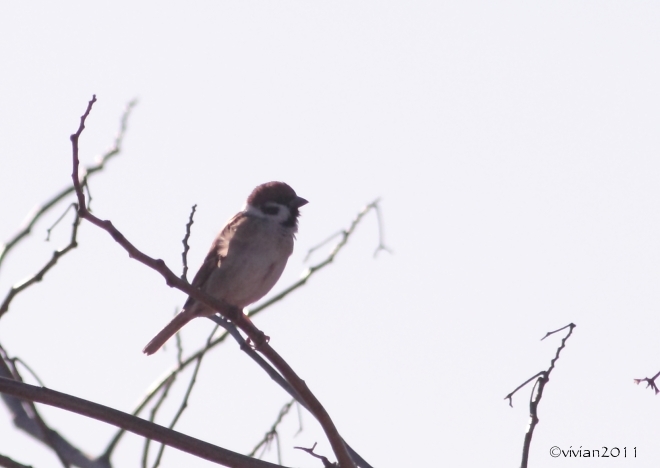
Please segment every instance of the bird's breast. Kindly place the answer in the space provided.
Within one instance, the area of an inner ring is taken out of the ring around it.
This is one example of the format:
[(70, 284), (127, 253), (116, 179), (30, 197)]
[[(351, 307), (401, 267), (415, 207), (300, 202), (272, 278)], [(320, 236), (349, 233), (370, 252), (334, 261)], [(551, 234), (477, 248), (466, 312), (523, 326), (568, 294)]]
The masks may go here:
[(269, 292), (279, 279), (293, 250), (293, 235), (285, 229), (264, 223), (246, 223), (238, 227), (227, 246), (226, 255), (221, 259), (219, 267), (212, 275), (213, 277), (206, 284), (209, 293), (226, 301), (238, 307), (243, 308), (259, 300)]

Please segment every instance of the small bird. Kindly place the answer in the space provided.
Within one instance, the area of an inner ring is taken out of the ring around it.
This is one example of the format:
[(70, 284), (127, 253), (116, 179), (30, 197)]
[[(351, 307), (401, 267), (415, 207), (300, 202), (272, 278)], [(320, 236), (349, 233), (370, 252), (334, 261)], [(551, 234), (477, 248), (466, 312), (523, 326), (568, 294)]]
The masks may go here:
[[(192, 281), (193, 286), (216, 298), (221, 299), (240, 310), (257, 301), (267, 294), (279, 279), (293, 250), (295, 236), (298, 226), (299, 208), (309, 202), (303, 198), (299, 197), (291, 187), (283, 182), (273, 181), (257, 186), (249, 196), (243, 209), (230, 219), (214, 240), (202, 265)], [(147, 355), (153, 354), (186, 324), (194, 318), (213, 316), (215, 311), (189, 296), (183, 308), (142, 350)]]

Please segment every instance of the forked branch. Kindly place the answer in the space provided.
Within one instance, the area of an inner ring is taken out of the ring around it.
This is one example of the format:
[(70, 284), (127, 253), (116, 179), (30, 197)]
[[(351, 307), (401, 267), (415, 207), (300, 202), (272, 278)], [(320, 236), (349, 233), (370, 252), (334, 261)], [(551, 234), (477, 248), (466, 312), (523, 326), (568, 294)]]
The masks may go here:
[(177, 432), (112, 408), (42, 387), (37, 387), (10, 379), (0, 377), (0, 392), (21, 399), (56, 407), (126, 429), (130, 432), (154, 440), (204, 459), (233, 468), (282, 468), (282, 466), (259, 460), (234, 452), (222, 448)]
[[(22, 240), (31, 233), (32, 229), (39, 219), (61, 201), (74, 192), (74, 186), (70, 185), (54, 195), (48, 200), (34, 210), (28, 217), (23, 227), (9, 240), (0, 247), (0, 267), (7, 255)], [(86, 181), (94, 174), (103, 170), (107, 162), (121, 152), (123, 141), (127, 128), (128, 119), (133, 109), (137, 104), (137, 100), (132, 100), (127, 105), (121, 118), (119, 130), (113, 144), (104, 154), (100, 156), (95, 164), (84, 168), (84, 180)]]
[(541, 371), (532, 377), (528, 379), (507, 395), (504, 399), (509, 401), (510, 406), (512, 406), (512, 398), (515, 393), (532, 381), (535, 381), (531, 394), (529, 403), (530, 413), (530, 423), (524, 439), (521, 468), (527, 468), (532, 438), (535, 428), (539, 421), (538, 414), (538, 406), (542, 398), (544, 389), (550, 378), (550, 375), (559, 357), (561, 352), (565, 347), (566, 342), (571, 335), (576, 325), (572, 323), (568, 325), (556, 330), (547, 333), (541, 340), (568, 328), (568, 332), (562, 340), (548, 369)]
[(311, 412), (320, 423), (342, 468), (356, 468), (355, 464), (351, 458), (345, 445), (329, 415), (304, 382), (285, 361), (270, 345), (263, 332), (256, 328), (253, 323), (246, 318), (240, 310), (193, 287), (187, 282), (181, 279), (170, 270), (162, 259), (155, 259), (148, 256), (138, 249), (108, 220), (102, 220), (88, 211), (79, 175), (79, 139), (85, 127), (85, 122), (96, 100), (94, 95), (81, 119), (78, 130), (71, 136), (73, 161), (72, 178), (78, 200), (79, 213), (80, 217), (108, 232), (119, 245), (126, 250), (129, 256), (157, 271), (164, 277), (168, 286), (176, 288), (217, 311), (224, 317), (230, 320), (247, 335), (254, 344), (256, 349), (261, 352), (299, 394)]

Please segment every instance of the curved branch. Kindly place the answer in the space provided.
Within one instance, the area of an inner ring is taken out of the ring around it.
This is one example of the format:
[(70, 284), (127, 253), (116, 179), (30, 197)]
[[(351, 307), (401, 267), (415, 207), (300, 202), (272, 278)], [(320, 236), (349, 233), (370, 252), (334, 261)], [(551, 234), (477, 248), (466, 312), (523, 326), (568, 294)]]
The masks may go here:
[(53, 406), (123, 428), (128, 431), (154, 440), (204, 459), (232, 468), (282, 468), (282, 466), (251, 458), (194, 438), (112, 408), (66, 394), (42, 387), (37, 387), (10, 379), (0, 377), (0, 392), (21, 399)]
[[(147, 404), (182, 371), (210, 350), (223, 342), (231, 333), (243, 350), (265, 370), (277, 384), (302, 404), (301, 400), (298, 395), (276, 370), (271, 367), (251, 348), (246, 346), (241, 335), (229, 330), (200, 349), (184, 360), (179, 359), (178, 364), (156, 383), (150, 389), (132, 413), (134, 415), (140, 414)], [(346, 245), (350, 237), (364, 217), (371, 210), (375, 210), (379, 214), (379, 202), (378, 198), (361, 209), (347, 228), (336, 233), (324, 241), (309, 250), (307, 257), (334, 238), (341, 236), (340, 240), (330, 251), (327, 257), (304, 271), (300, 279), (276, 295), (251, 310), (246, 309), (247, 316), (252, 317), (279, 301), (306, 284), (309, 279), (316, 273), (333, 263), (335, 257)], [(347, 444), (348, 449), (353, 459), (362, 468), (372, 468), (365, 460)], [(113, 438), (104, 452), (109, 455), (114, 450), (124, 432), (120, 430)], [(378, 214), (379, 240), (379, 246), (376, 251), (384, 250), (391, 251), (383, 245), (382, 227), (382, 220)], [(210, 318), (224, 327), (224, 323), (220, 323), (221, 318), (216, 316)], [(189, 236), (189, 229), (187, 225), (186, 240)], [(184, 246), (188, 246), (184, 239)]]
[(545, 386), (549, 382), (551, 373), (553, 371), (562, 351), (576, 326), (573, 322), (563, 327), (547, 333), (541, 340), (541, 341), (550, 336), (563, 330), (568, 329), (568, 333), (563, 337), (554, 357), (551, 360), (549, 368), (540, 372), (528, 379), (505, 397), (509, 402), (512, 407), (512, 398), (515, 393), (532, 381), (534, 382), (529, 402), (530, 416), (530, 420), (524, 440), (522, 457), (521, 468), (527, 468), (528, 464), (530, 448), (535, 428), (539, 422), (538, 411), (538, 407), (542, 399)]
[[(13, 422), (16, 427), (38, 440), (48, 445), (61, 457), (71, 464), (81, 468), (110, 468), (109, 459), (102, 456), (95, 459), (87, 455), (73, 445), (56, 431), (46, 425), (44, 421), (39, 418), (32, 403), (28, 404), (15, 397), (8, 394), (2, 394), (2, 400), (13, 417)], [(20, 375), (15, 372), (15, 367), (10, 368), (11, 360), (4, 349), (0, 346), (0, 377), (10, 380), (20, 379)]]
[[(9, 240), (0, 247), (0, 267), (9, 252), (13, 248), (23, 239), (30, 234), (32, 229), (36, 223), (41, 217), (62, 200), (74, 192), (74, 186), (72, 185), (60, 191), (33, 211), (33, 213), (29, 216), (22, 229)], [(106, 162), (121, 152), (122, 143), (126, 132), (128, 119), (132, 110), (137, 103), (137, 100), (132, 100), (127, 105), (120, 121), (120, 128), (113, 145), (99, 159), (95, 165), (85, 168), (85, 179), (88, 179), (91, 175), (104, 169)]]
[(24, 465), (6, 456), (2, 455), (0, 455), (0, 465), (1, 467), (12, 468), (33, 468), (31, 467), (32, 466)]
[(96, 100), (94, 95), (81, 119), (78, 130), (71, 135), (73, 162), (72, 178), (78, 200), (79, 212), (80, 217), (108, 232), (117, 243), (126, 250), (130, 257), (159, 272), (164, 278), (168, 286), (178, 289), (218, 312), (224, 317), (230, 320), (247, 335), (254, 344), (256, 350), (262, 353), (300, 395), (306, 405), (322, 427), (339, 463), (342, 468), (357, 468), (354, 463), (334, 423), (325, 409), (306, 384), (294, 371), (282, 357), (271, 347), (265, 334), (260, 330), (237, 308), (219, 299), (210, 296), (181, 279), (170, 270), (162, 259), (153, 259), (138, 249), (108, 220), (103, 220), (90, 213), (87, 207), (81, 183), (78, 176), (79, 164), (79, 139), (85, 127), (85, 122)]
[(41, 282), (45, 274), (56, 265), (60, 257), (64, 256), (70, 251), (77, 247), (77, 232), (79, 224), (79, 217), (77, 213), (74, 220), (69, 244), (63, 248), (53, 252), (51, 259), (33, 276), (23, 281), (22, 283), (12, 286), (0, 307), (0, 318), (9, 310), (9, 306), (14, 297), (25, 289), (38, 282)]

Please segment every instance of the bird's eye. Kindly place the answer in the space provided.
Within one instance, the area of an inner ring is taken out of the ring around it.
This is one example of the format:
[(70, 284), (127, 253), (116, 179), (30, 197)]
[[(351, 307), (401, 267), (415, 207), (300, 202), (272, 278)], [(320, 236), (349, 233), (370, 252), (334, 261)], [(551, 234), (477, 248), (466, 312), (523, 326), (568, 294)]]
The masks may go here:
[(272, 206), (264, 206), (260, 209), (266, 214), (271, 215), (277, 215), (279, 212), (279, 207), (270, 205)]

